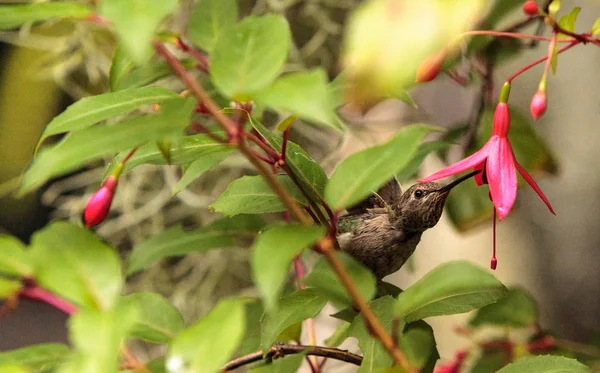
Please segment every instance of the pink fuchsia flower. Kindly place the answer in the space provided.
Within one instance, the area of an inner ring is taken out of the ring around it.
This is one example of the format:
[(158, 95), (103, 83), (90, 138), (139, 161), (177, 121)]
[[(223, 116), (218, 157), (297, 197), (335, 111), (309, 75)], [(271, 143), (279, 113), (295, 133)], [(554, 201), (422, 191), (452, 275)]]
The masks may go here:
[(510, 211), (516, 198), (517, 190), (517, 182), (516, 169), (534, 190), (546, 205), (551, 213), (555, 214), (548, 200), (532, 177), (516, 160), (508, 136), (510, 125), (510, 111), (507, 103), (508, 93), (505, 93), (506, 99), (502, 98), (496, 108), (493, 121), (493, 133), (487, 143), (478, 151), (472, 155), (441, 170), (419, 181), (420, 182), (429, 182), (460, 173), (469, 169), (482, 170), (475, 178), (478, 185), (485, 183), (489, 184), (491, 198), (499, 218), (503, 219)]
[(116, 176), (110, 175), (100, 189), (91, 197), (86, 206), (84, 212), (84, 221), (87, 229), (103, 222), (109, 213), (113, 198), (118, 182)]
[(536, 120), (544, 114), (547, 108), (547, 100), (546, 91), (539, 89), (533, 97), (530, 106), (530, 111), (534, 119)]

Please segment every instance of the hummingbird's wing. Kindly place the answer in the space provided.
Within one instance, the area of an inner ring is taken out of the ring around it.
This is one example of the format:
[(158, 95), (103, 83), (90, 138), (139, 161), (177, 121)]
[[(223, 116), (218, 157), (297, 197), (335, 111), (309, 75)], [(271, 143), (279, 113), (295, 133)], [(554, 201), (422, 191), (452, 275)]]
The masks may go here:
[(397, 179), (395, 177), (389, 181), (378, 189), (379, 190), (357, 204), (347, 209), (349, 215), (361, 214), (366, 212), (371, 209), (378, 208), (386, 208), (389, 206), (396, 206), (402, 193), (400, 185)]

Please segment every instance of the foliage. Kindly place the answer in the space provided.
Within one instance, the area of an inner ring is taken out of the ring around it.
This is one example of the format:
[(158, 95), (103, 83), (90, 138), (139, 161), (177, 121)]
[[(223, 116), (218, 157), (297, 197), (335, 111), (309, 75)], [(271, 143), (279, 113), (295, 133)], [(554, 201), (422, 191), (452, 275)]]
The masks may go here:
[[(305, 353), (360, 364), (359, 372), (432, 372), (439, 357), (433, 328), (423, 319), (475, 311), (466, 333), (470, 336), (481, 326), (528, 330), (531, 339), (523, 345), (508, 339), (477, 341), (477, 350), (461, 352), (454, 366), (460, 368), (466, 355), (475, 357), (474, 371), (528, 372), (589, 371), (580, 361), (561, 356), (561, 341), (540, 329), (537, 303), (523, 288), (507, 288), (490, 272), (464, 260), (442, 264), (402, 291), (378, 280), (361, 259), (339, 251), (337, 223), (344, 210), (353, 211), (374, 200), (366, 214), (386, 214), (390, 221), (402, 212), (383, 192), (373, 194), (396, 176), (403, 181), (415, 177), (425, 157), (434, 152), (444, 159), (447, 147), (466, 134), (467, 152), (473, 153), (492, 136), (502, 136), (508, 145), (509, 129), (514, 151), (504, 170), (519, 159), (527, 170), (556, 172), (556, 160), (527, 117), (514, 112), (501, 129), (485, 95), (491, 87), (481, 86), (482, 109), (472, 123), (458, 125), (430, 142), (423, 140), (438, 128), (423, 123), (408, 125), (385, 143), (369, 147), (342, 160), (328, 179), (322, 166), (300, 144), (290, 140), (296, 118), (310, 124), (310, 134), (338, 136), (350, 127), (336, 110), (345, 103), (365, 110), (385, 97), (415, 104), (408, 93), (420, 64), (432, 53), (447, 58), (424, 67), (436, 73), (445, 68), (456, 80), (454, 40), (473, 27), (472, 19), (485, 17), (486, 3), (480, 0), (416, 2), (367, 1), (352, 13), (346, 33), (343, 62), (345, 70), (331, 83), (324, 68), (286, 71), (293, 30), (281, 14), (239, 16), (235, 0), (200, 0), (195, 3), (186, 29), (180, 35), (170, 22), (179, 10), (176, 0), (104, 0), (100, 2), (50, 2), (0, 6), (0, 29), (12, 29), (35, 22), (94, 23), (117, 40), (107, 84), (111, 91), (77, 101), (50, 122), (40, 138), (33, 161), (25, 173), (18, 193), (26, 194), (52, 180), (113, 156), (104, 176), (107, 181), (141, 165), (173, 165), (183, 170), (174, 195), (234, 153), (243, 156), (258, 174), (239, 176), (210, 206), (210, 210), (225, 216), (201, 227), (175, 225), (134, 247), (124, 258), (92, 231), (70, 222), (53, 222), (36, 232), (27, 246), (8, 234), (0, 236), (0, 296), (7, 311), (22, 298), (45, 302), (69, 314), (70, 346), (48, 344), (0, 353), (1, 372), (220, 372), (224, 366), (264, 360), (257, 372), (283, 372), (297, 370)], [(125, 282), (154, 263), (169, 258), (231, 247), (251, 238), (251, 269), (258, 296), (225, 298), (199, 320), (186, 320), (168, 300), (152, 292), (123, 293)], [(489, 202), (487, 189), (464, 183), (447, 200), (450, 217), (459, 229), (466, 229), (489, 217), (499, 201)], [(574, 34), (579, 7), (556, 21), (558, 1), (554, 1), (547, 20), (553, 31), (542, 87), (550, 67), (555, 71), (559, 38), (571, 47), (581, 43), (600, 44), (594, 36), (600, 28), (597, 20), (590, 33)], [(314, 334), (311, 320), (329, 303), (340, 310), (332, 316), (343, 321), (324, 346), (308, 346), (300, 336)], [(126, 346), (133, 339), (166, 346), (164, 356), (152, 362), (139, 362)], [(470, 40), (464, 56), (488, 63), (497, 57), (498, 47), (491, 38)], [(485, 35), (498, 37), (496, 26), (519, 2), (496, 1), (487, 14)], [(335, 348), (347, 338), (357, 339), (361, 356)], [(287, 117), (272, 130), (265, 112), (279, 113)], [(320, 256), (306, 275), (303, 258), (308, 252)], [(186, 87), (179, 90), (156, 82), (163, 77)], [(485, 169), (479, 169), (478, 184), (487, 184)], [(307, 359), (315, 372), (322, 369), (310, 355)], [(422, 24), (435, 26), (417, 38)], [(499, 99), (507, 109), (508, 92)], [(51, 144), (44, 143), (59, 134), (63, 137)]]

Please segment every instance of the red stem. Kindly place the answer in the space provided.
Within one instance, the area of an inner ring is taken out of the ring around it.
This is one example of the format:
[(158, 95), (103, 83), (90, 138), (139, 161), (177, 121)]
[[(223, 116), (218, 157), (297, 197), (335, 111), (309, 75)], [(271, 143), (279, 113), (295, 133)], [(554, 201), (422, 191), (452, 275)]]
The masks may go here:
[(139, 147), (140, 146), (136, 146), (136, 147), (132, 149), (122, 161), (123, 165), (124, 164), (132, 157)]
[[(517, 77), (528, 70), (537, 65), (547, 60), (549, 56), (545, 56), (533, 62), (522, 68), (510, 76), (506, 81), (506, 82), (510, 83)], [(568, 45), (564, 47), (557, 52), (559, 54), (571, 48), (576, 45), (582, 43), (579, 41), (571, 41), (571, 44)]]
[(75, 306), (52, 293), (42, 288), (36, 287), (26, 288), (21, 291), (20, 296), (26, 299), (42, 302), (50, 305), (57, 309), (58, 309), (69, 315), (73, 314), (78, 310)]

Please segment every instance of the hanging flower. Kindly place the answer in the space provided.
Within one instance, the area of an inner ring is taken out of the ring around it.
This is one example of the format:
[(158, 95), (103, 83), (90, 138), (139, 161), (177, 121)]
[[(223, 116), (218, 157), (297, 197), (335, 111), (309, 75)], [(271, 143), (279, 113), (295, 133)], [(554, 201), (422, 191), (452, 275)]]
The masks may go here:
[(482, 185), (486, 180), (489, 185), (491, 198), (499, 218), (503, 219), (510, 211), (516, 198), (517, 190), (517, 182), (516, 169), (531, 186), (546, 205), (551, 213), (555, 214), (548, 200), (532, 177), (516, 160), (508, 136), (510, 125), (510, 112), (507, 102), (510, 86), (507, 82), (502, 91), (499, 103), (496, 108), (493, 120), (493, 130), (492, 135), (486, 144), (478, 151), (472, 155), (441, 170), (419, 181), (420, 182), (429, 182), (457, 174), (469, 169), (484, 171), (476, 176), (477, 185)]
[(112, 175), (110, 175), (100, 189), (91, 197), (86, 206), (84, 212), (84, 221), (87, 229), (103, 222), (109, 213), (113, 198), (118, 182), (117, 178)]

